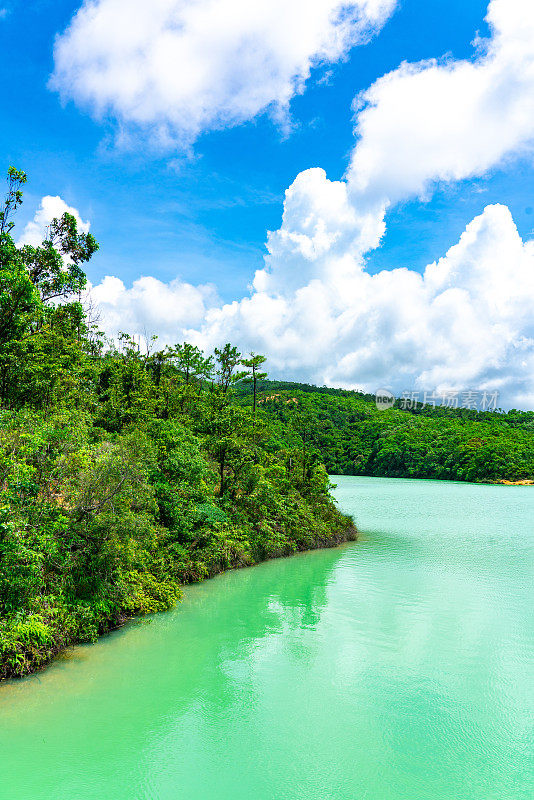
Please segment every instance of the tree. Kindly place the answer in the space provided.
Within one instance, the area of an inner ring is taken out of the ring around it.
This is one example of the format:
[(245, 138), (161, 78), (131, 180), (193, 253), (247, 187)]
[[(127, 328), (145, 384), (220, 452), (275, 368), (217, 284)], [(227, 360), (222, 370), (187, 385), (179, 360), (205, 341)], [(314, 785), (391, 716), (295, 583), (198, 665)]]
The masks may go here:
[(235, 372), (236, 367), (241, 363), (241, 353), (228, 342), (222, 349), (215, 348), (215, 356), (218, 367), (216, 372), (218, 379), (218, 384), (224, 393), (228, 392), (229, 388), (234, 385), (245, 377), (245, 373), (241, 372)]
[(118, 431), (126, 424), (140, 424), (153, 416), (157, 405), (157, 385), (151, 377), (146, 358), (141, 354), (139, 344), (129, 334), (119, 333), (120, 349), (111, 348), (102, 361), (99, 384), (101, 425), (111, 431)]
[(10, 220), (10, 216), (18, 207), (22, 203), (23, 195), (21, 188), (27, 181), (27, 175), (22, 171), (18, 170), (12, 166), (8, 167), (7, 177), (8, 189), (2, 211), (0, 211), (0, 235), (9, 234), (15, 223)]
[[(75, 339), (81, 342), (84, 313), (79, 299), (87, 278), (79, 265), (89, 260), (99, 246), (91, 234), (78, 233), (76, 219), (66, 212), (60, 219), (52, 220), (42, 244), (37, 247), (29, 245), (17, 247), (11, 235), (13, 224), (11, 216), (22, 202), (22, 187), (26, 181), (26, 174), (10, 166), (8, 172), (8, 189), (3, 208), (0, 212), (0, 400), (2, 404), (17, 402), (19, 386), (32, 383), (32, 371), (39, 370), (43, 381), (47, 380), (42, 373), (45, 361), (52, 371), (48, 382), (56, 387), (58, 375), (57, 367), (61, 364), (63, 376), (68, 370), (68, 359), (74, 357), (76, 361), (81, 352), (81, 343), (76, 353)], [(58, 350), (52, 360), (49, 356), (52, 350)]]
[(244, 379), (253, 384), (253, 410), (254, 418), (256, 411), (257, 389), (257, 381), (267, 379), (267, 373), (259, 370), (261, 366), (267, 360), (265, 356), (251, 352), (249, 359), (241, 359), (241, 364), (249, 370), (248, 376)]
[(3, 208), (0, 212), (0, 348), (4, 349), (14, 339), (18, 338), (25, 333), (29, 325), (36, 315), (39, 308), (39, 296), (25, 267), (21, 252), (16, 247), (10, 234), (14, 224), (10, 217), (21, 203), (23, 194), (20, 187), (26, 182), (26, 174), (10, 167), (8, 171), (8, 188)]
[(211, 376), (213, 369), (213, 357), (205, 357), (203, 352), (198, 347), (186, 342), (173, 348), (169, 348), (168, 354), (178, 369), (182, 374), (187, 386), (191, 381), (198, 380), (207, 379)]
[(265, 356), (251, 352), (249, 359), (241, 359), (241, 364), (249, 370), (248, 376), (244, 379), (253, 384), (253, 429), (255, 432), (256, 414), (257, 388), (257, 381), (267, 379), (267, 373), (259, 370), (262, 364), (264, 364), (266, 360)]
[[(98, 246), (92, 236), (77, 231), (75, 218), (67, 214), (51, 223), (40, 246), (17, 246), (11, 235), (13, 213), (20, 204), (25, 174), (11, 168), (8, 174), (8, 194), (0, 216), (0, 588), (0, 678), (24, 674), (39, 667), (70, 643), (92, 640), (135, 613), (150, 613), (170, 607), (180, 593), (179, 583), (202, 579), (222, 570), (343, 538), (349, 522), (327, 497), (328, 478), (318, 469), (307, 475), (305, 489), (286, 470), (287, 451), (284, 427), (263, 417), (257, 420), (245, 402), (242, 406), (232, 388), (246, 376), (254, 384), (254, 413), (257, 383), (265, 357), (251, 353), (240, 372), (241, 353), (229, 344), (217, 351), (217, 385), (205, 386), (214, 369), (213, 360), (189, 342), (153, 352), (154, 337), (145, 336), (146, 352), (138, 338), (122, 332), (114, 342), (99, 334), (80, 297), (87, 282), (82, 267)], [(301, 446), (297, 435), (290, 442)]]
[(317, 457), (317, 450), (314, 446), (315, 434), (320, 424), (312, 406), (302, 402), (293, 409), (290, 419), (290, 425), (299, 435), (301, 442), (302, 484), (304, 486), (306, 482), (306, 477), (310, 473), (311, 468)]

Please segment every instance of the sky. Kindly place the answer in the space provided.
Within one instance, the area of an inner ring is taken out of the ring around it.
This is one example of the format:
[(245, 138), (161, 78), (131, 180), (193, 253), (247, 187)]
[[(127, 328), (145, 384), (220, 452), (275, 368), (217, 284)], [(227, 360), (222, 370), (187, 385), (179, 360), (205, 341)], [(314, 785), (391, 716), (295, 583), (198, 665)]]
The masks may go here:
[(261, 0), (86, 0), (0, 0), (0, 33), (5, 65), (0, 131), (4, 168), (13, 163), (30, 176), (17, 227), (18, 241), (38, 241), (50, 219), (68, 207), (101, 244), (87, 271), (102, 326), (111, 337), (122, 329), (143, 336), (158, 334), (162, 345), (187, 339), (209, 350), (229, 339), (243, 350), (266, 353), (271, 376), (372, 391), (499, 391), (503, 407), (534, 408), (534, 5), (528, 0)]

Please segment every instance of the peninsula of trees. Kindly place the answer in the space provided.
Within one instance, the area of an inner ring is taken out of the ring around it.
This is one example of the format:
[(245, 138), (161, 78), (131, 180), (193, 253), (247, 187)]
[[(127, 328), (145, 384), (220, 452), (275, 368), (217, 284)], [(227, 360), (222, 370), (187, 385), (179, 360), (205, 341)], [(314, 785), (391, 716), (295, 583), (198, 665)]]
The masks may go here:
[(22, 200), (25, 173), (9, 169), (6, 203), (0, 213), (0, 678), (20, 676), (39, 668), (70, 643), (90, 641), (135, 615), (168, 609), (178, 600), (181, 584), (202, 580), (221, 571), (312, 548), (334, 545), (355, 535), (351, 519), (340, 513), (331, 499), (328, 473), (477, 481), (527, 480), (534, 478), (534, 412), (485, 412), (424, 407), (377, 409), (373, 397), (362, 393), (267, 380), (264, 355), (242, 353), (228, 343), (209, 356), (188, 342), (160, 349), (156, 338), (142, 346), (126, 333), (108, 342), (87, 314), (82, 301), (86, 280), (83, 267), (99, 247), (92, 235), (78, 232), (75, 218), (68, 214), (52, 222), (41, 246), (16, 246), (12, 233), (13, 215)]
[[(42, 245), (17, 247), (12, 236), (13, 214), (21, 202), (25, 174), (10, 168), (6, 202), (0, 214), (0, 678), (20, 676), (39, 668), (68, 644), (93, 640), (131, 616), (168, 609), (175, 603), (183, 583), (201, 580), (220, 571), (311, 548), (329, 546), (355, 536), (351, 520), (338, 511), (330, 497), (327, 473), (301, 435), (304, 430), (299, 408), (287, 425), (258, 413), (255, 397), (264, 357), (253, 353), (244, 358), (230, 343), (208, 356), (189, 344), (142, 350), (127, 333), (112, 344), (89, 321), (80, 298), (87, 283), (83, 268), (98, 246), (93, 236), (77, 232), (76, 221), (69, 213), (52, 222)], [(251, 409), (235, 402), (235, 387), (249, 380), (252, 393)]]

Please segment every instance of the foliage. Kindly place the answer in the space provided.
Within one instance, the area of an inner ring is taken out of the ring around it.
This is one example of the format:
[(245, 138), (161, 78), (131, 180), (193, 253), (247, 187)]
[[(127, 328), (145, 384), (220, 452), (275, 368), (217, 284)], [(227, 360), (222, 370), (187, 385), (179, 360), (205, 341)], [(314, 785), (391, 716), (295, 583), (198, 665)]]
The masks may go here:
[(440, 408), (378, 411), (372, 397), (355, 392), (267, 381), (263, 356), (251, 352), (246, 358), (230, 343), (208, 355), (187, 342), (155, 351), (154, 338), (144, 348), (126, 332), (109, 344), (90, 323), (81, 299), (86, 280), (82, 267), (98, 247), (91, 234), (79, 234), (72, 216), (53, 221), (40, 247), (17, 247), (12, 237), (12, 214), (21, 203), (25, 173), (10, 169), (6, 204), (0, 214), (0, 678), (23, 675), (41, 666), (68, 644), (90, 641), (136, 614), (152, 613), (171, 607), (180, 595), (180, 584), (201, 580), (224, 570), (314, 547), (333, 545), (351, 536), (351, 521), (337, 510), (330, 496), (328, 473), (401, 476), (479, 481), (532, 478), (534, 471), (534, 416), (533, 412), (484, 413)]
[(91, 641), (135, 614), (151, 613), (171, 607), (180, 595), (180, 584), (209, 577), (220, 571), (307, 548), (336, 544), (351, 535), (351, 521), (336, 509), (330, 497), (328, 476), (295, 429), (284, 428), (236, 402), (234, 390), (247, 377), (256, 385), (264, 358), (253, 353), (247, 360), (229, 343), (209, 357), (188, 342), (151, 353), (153, 340), (145, 352), (127, 333), (105, 347), (102, 335), (91, 326), (80, 299), (87, 280), (81, 267), (98, 247), (91, 234), (78, 234), (75, 218), (67, 214), (52, 222), (41, 247), (14, 245), (11, 216), (21, 201), (25, 174), (10, 169), (6, 204), (0, 215), (0, 678), (20, 676), (40, 667), (64, 647), (75, 642)]
[[(402, 409), (398, 401), (394, 408), (383, 411), (377, 409), (373, 396), (355, 392), (279, 382), (263, 381), (258, 384), (259, 400), (263, 413), (271, 422), (278, 421), (283, 426), (296, 424), (302, 442), (307, 441), (309, 450), (322, 460), (330, 474), (341, 474), (478, 481), (516, 481), (534, 478), (534, 413), (514, 410), (507, 412), (478, 412), (472, 409), (458, 409), (417, 405), (411, 410)], [(240, 386), (240, 400), (245, 407), (250, 406), (252, 399), (248, 387)]]

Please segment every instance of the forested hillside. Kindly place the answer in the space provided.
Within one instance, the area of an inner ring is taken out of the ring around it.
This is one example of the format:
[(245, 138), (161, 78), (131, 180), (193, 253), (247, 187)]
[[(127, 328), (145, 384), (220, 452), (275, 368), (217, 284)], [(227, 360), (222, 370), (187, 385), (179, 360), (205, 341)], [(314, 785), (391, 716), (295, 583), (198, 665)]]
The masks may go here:
[(229, 344), (209, 357), (187, 344), (159, 349), (156, 340), (143, 349), (125, 333), (117, 343), (106, 342), (96, 327), (90, 324), (81, 301), (86, 283), (83, 267), (98, 247), (92, 235), (78, 233), (75, 218), (67, 214), (52, 223), (41, 246), (16, 247), (12, 233), (13, 214), (22, 200), (23, 173), (10, 169), (6, 204), (0, 215), (0, 678), (26, 674), (42, 665), (67, 644), (91, 640), (131, 616), (170, 608), (179, 596), (181, 583), (201, 580), (220, 571), (309, 548), (332, 545), (354, 535), (350, 520), (336, 509), (330, 497), (328, 476), (307, 441), (302, 440), (298, 418), (287, 425), (234, 402), (234, 386), (246, 380), (254, 386), (264, 358), (253, 355), (245, 359)]
[[(392, 409), (378, 410), (374, 396), (348, 391), (288, 382), (263, 381), (258, 384), (260, 406), (270, 419), (286, 424), (291, 417), (297, 404), (307, 424), (306, 436), (309, 448), (315, 448), (315, 458), (323, 462), (330, 474), (343, 474), (478, 481), (525, 480), (534, 479), (534, 412), (513, 410), (506, 413), (499, 411), (480, 412), (472, 409), (423, 406), (420, 402), (405, 410), (398, 399)], [(242, 403), (248, 406), (250, 389), (242, 385), (239, 390)]]
[(92, 640), (131, 616), (169, 608), (180, 595), (180, 584), (200, 580), (220, 571), (309, 548), (334, 544), (353, 535), (351, 521), (336, 509), (329, 494), (329, 473), (484, 481), (528, 479), (534, 477), (534, 414), (530, 412), (487, 412), (421, 407), (378, 410), (371, 395), (267, 380), (263, 355), (244, 355), (229, 344), (208, 355), (189, 344), (161, 347), (156, 339), (142, 345), (124, 332), (116, 342), (107, 341), (84, 309), (85, 265), (99, 246), (91, 235), (77, 232), (76, 219), (68, 214), (52, 222), (41, 246), (16, 246), (12, 230), (14, 213), (22, 201), (23, 173), (10, 169), (6, 203), (0, 214), (0, 678), (24, 674), (39, 667), (69, 643)]

